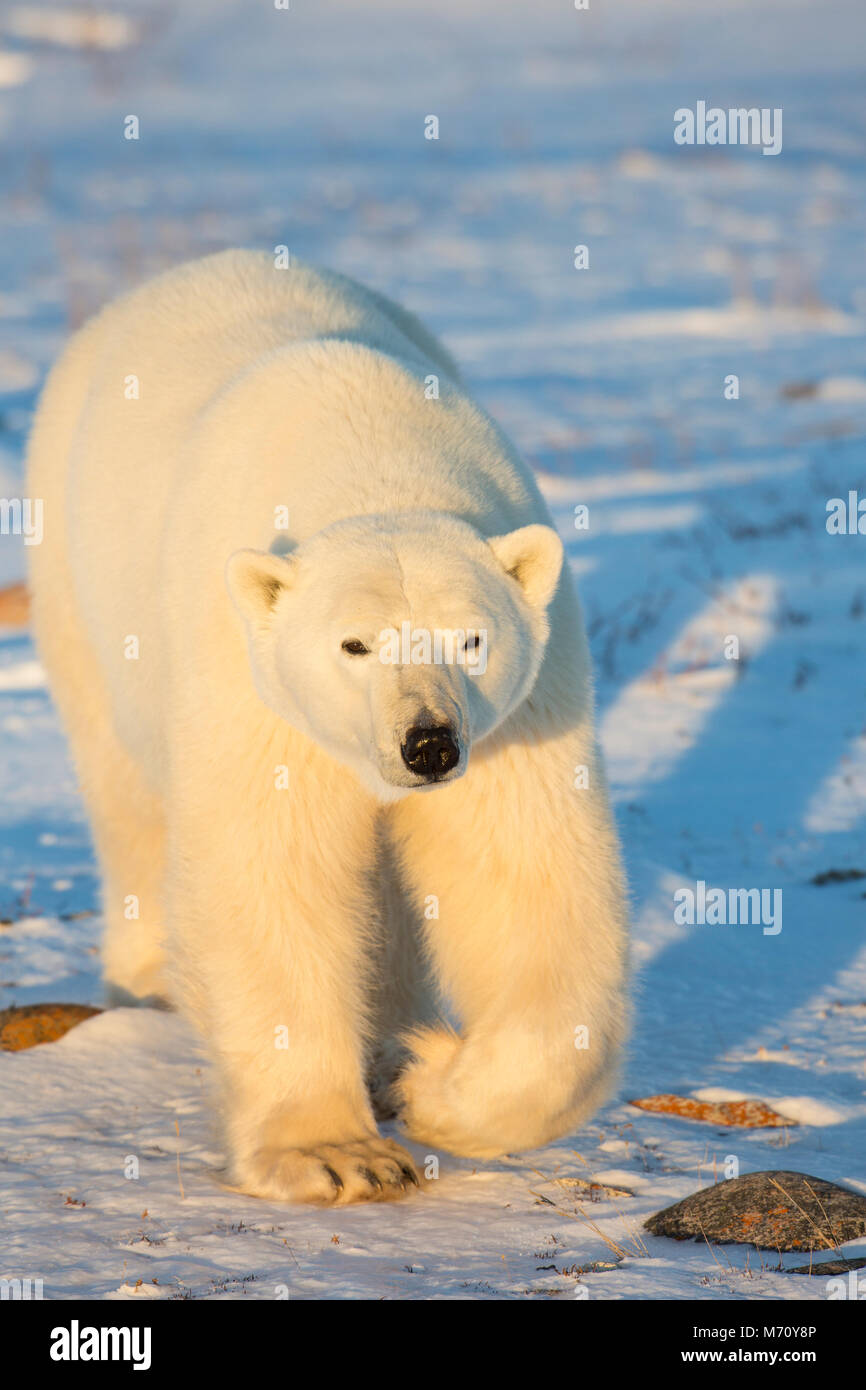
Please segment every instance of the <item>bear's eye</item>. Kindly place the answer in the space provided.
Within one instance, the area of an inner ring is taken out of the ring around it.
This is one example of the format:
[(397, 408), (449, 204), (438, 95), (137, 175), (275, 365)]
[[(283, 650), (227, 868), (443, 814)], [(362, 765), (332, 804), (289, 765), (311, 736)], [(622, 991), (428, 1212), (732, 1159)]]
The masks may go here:
[(350, 655), (357, 656), (369, 654), (370, 649), (359, 639), (345, 639), (342, 643), (342, 650)]

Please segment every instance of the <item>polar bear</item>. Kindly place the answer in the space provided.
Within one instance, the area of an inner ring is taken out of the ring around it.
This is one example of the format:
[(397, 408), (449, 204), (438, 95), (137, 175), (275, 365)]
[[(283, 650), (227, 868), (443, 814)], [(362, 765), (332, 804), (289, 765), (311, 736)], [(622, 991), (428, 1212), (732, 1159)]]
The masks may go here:
[(542, 1145), (585, 1121), (611, 1090), (627, 1025), (626, 893), (595, 735), (590, 667), (581, 614), (557, 535), (528, 466), (464, 390), (452, 358), (410, 313), (344, 276), (233, 250), (178, 267), (112, 304), (75, 335), (45, 386), (29, 449), (29, 494), (44, 500), (44, 544), (31, 548), (34, 623), (39, 648), (70, 740), (95, 838), (104, 887), (106, 987), (115, 1001), (169, 1001), (199, 1028), (215, 1064), (230, 1184), (266, 1198), (327, 1204), (401, 1197), (419, 1182), (409, 1151), (377, 1131), (376, 1116), (396, 1112), (407, 1136), (425, 1146), (482, 1158)]

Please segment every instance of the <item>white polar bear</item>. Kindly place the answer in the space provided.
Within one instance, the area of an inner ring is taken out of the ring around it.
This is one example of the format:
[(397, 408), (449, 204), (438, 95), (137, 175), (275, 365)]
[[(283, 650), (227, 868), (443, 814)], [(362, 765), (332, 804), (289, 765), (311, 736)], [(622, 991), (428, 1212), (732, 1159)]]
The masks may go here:
[[(409, 1135), (425, 1144), (480, 1158), (543, 1144), (585, 1120), (610, 1090), (626, 1028), (626, 906), (618, 850), (594, 735), (590, 669), (580, 611), (558, 539), (530, 472), (495, 426), (464, 394), (451, 358), (409, 313), (346, 278), (308, 268), (277, 269), (268, 255), (234, 250), (179, 267), (110, 306), (76, 335), (47, 383), (31, 440), (29, 493), (44, 500), (45, 542), (31, 549), (34, 619), (39, 647), (69, 733), (105, 879), (105, 977), (116, 999), (169, 998), (199, 1026), (217, 1066), (232, 1183), (269, 1198), (330, 1203), (399, 1196), (418, 1179), (407, 1151), (378, 1135), (373, 1112), (394, 1102)], [(432, 973), (460, 1031), (442, 1020), (427, 983)]]

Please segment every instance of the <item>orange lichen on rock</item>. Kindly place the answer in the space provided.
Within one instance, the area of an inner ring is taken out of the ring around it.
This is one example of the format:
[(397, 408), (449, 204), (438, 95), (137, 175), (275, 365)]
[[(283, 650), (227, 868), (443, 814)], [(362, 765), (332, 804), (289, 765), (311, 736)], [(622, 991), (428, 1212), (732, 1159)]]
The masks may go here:
[(780, 1115), (760, 1100), (754, 1099), (718, 1102), (701, 1101), (671, 1094), (661, 1094), (653, 1096), (630, 1100), (631, 1104), (646, 1111), (669, 1114), (701, 1122), (731, 1127), (744, 1127), (749, 1128), (794, 1126), (797, 1122)]
[(15, 1051), (23, 1050), (59, 1039), (72, 1028), (103, 1010), (94, 1007), (76, 1004), (57, 1004), (48, 1003), (14, 1007), (0, 1011), (0, 1050)]
[(23, 627), (29, 623), (29, 598), (24, 584), (18, 583), (0, 590), (0, 626)]

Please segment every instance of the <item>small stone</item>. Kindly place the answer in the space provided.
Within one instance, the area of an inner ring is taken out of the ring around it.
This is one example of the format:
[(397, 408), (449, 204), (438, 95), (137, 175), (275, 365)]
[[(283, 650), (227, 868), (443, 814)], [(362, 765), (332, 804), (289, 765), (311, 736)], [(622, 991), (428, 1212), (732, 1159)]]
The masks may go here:
[(563, 1177), (550, 1180), (555, 1184), (564, 1188), (572, 1189), (576, 1195), (589, 1197), (591, 1201), (595, 1202), (609, 1198), (634, 1197), (633, 1191), (594, 1180), (590, 1180), (574, 1177)]
[(846, 1242), (866, 1236), (866, 1196), (818, 1178), (798, 1172), (783, 1170), (752, 1173), (709, 1186), (649, 1218), (644, 1226), (652, 1234), (681, 1240), (689, 1238), (726, 1243), (743, 1243), (770, 1250), (831, 1252)]
[(834, 868), (814, 875), (810, 883), (817, 886), (823, 886), (833, 883), (841, 883), (861, 880), (866, 878), (866, 872), (855, 868), (838, 869)]
[(15, 584), (9, 587), (0, 589), (0, 626), (23, 627), (29, 623), (29, 600), (24, 584)]

